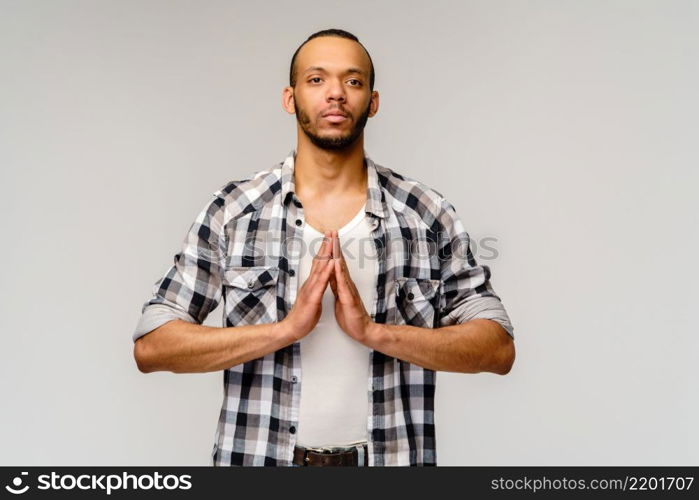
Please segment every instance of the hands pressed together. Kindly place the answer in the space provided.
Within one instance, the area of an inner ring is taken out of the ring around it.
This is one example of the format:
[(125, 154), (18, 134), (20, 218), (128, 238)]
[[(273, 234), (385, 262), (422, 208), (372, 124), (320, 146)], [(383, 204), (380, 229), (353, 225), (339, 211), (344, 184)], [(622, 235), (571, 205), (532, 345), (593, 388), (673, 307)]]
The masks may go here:
[(431, 335), (424, 335), (424, 327), (377, 324), (367, 312), (342, 255), (337, 231), (327, 231), (320, 249), (314, 258), (309, 276), (298, 291), (296, 302), (285, 318), (277, 323), (286, 340), (299, 341), (313, 330), (321, 316), (323, 295), (329, 283), (335, 298), (335, 316), (338, 324), (345, 333), (355, 340), (386, 355), (432, 370), (474, 373), (485, 371), (501, 374), (508, 373), (514, 360), (514, 343), (503, 327), (488, 319), (475, 319), (460, 324), (430, 329)]
[(359, 342), (365, 342), (371, 329), (375, 324), (366, 310), (356, 286), (350, 276), (346, 262), (343, 257), (337, 231), (325, 231), (323, 242), (313, 260), (309, 276), (298, 291), (296, 301), (289, 313), (280, 323), (286, 327), (294, 339), (299, 340), (310, 333), (316, 325), (322, 313), (322, 298), (329, 283), (335, 298), (335, 316), (338, 324), (344, 332)]

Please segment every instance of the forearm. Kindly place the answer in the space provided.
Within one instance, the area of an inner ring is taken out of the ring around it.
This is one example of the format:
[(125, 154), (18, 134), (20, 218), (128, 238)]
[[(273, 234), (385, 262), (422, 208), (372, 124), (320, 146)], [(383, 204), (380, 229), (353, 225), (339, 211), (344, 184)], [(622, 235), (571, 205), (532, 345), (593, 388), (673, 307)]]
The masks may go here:
[(134, 346), (134, 353), (139, 369), (145, 373), (157, 371), (170, 371), (176, 373), (199, 373), (223, 370), (281, 349), (293, 342), (293, 338), (280, 328), (278, 323), (274, 323), (223, 328), (200, 325), (181, 320), (175, 320), (168, 322), (137, 340)]
[(508, 373), (514, 360), (514, 345), (512, 339), (497, 322), (485, 319), (475, 319), (465, 323), (433, 329), (404, 325), (373, 324), (364, 343), (368, 346), (387, 355), (433, 370), (467, 373), (492, 372), (499, 374)]

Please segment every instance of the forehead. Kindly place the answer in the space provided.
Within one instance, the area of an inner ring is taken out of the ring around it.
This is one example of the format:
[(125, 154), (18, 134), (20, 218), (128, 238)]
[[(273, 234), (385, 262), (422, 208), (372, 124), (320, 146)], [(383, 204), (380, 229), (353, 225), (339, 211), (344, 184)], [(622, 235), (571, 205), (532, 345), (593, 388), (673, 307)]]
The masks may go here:
[(370, 64), (368, 56), (361, 45), (355, 41), (338, 37), (320, 37), (311, 40), (304, 45), (297, 55), (296, 64), (296, 68), (299, 75), (311, 67), (322, 67), (329, 71), (341, 71), (349, 67), (357, 67), (363, 69), (368, 76), (370, 69)]

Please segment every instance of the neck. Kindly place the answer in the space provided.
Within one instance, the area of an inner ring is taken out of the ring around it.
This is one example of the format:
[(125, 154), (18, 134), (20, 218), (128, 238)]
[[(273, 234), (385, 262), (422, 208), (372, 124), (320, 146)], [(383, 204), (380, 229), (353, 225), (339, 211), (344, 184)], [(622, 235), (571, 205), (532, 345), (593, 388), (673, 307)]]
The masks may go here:
[(349, 149), (340, 151), (324, 150), (317, 147), (301, 133), (298, 140), (296, 157), (294, 163), (294, 175), (295, 189), (299, 198), (326, 198), (330, 196), (336, 197), (350, 195), (365, 194), (367, 189), (367, 179), (364, 161), (363, 133)]

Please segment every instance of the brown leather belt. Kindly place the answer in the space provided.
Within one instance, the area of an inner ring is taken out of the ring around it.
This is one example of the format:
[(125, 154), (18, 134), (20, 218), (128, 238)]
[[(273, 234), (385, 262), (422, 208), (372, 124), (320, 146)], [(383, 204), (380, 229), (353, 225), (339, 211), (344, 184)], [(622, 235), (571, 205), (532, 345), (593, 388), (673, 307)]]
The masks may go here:
[[(306, 448), (295, 445), (293, 461), (294, 465), (309, 466), (358, 466), (358, 457), (359, 453), (357, 447), (348, 447), (343, 449), (335, 448)], [(367, 444), (360, 445), (364, 450), (363, 466), (368, 466), (368, 461)]]

